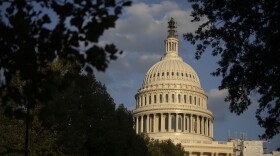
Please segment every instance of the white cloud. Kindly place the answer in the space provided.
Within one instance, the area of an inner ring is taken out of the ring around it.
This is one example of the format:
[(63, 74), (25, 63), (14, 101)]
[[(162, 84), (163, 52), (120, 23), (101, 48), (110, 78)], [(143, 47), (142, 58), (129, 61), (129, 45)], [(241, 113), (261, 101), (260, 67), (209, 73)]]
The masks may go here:
[(130, 80), (130, 81), (122, 83), (121, 85), (121, 89), (124, 91), (130, 90), (131, 89), (135, 87), (135, 83), (134, 80)]
[[(117, 60), (110, 62), (109, 66), (105, 73), (95, 72), (97, 79), (106, 84), (112, 94), (113, 97), (118, 104), (119, 95), (117, 92), (124, 89), (123, 85), (132, 80), (135, 82), (133, 90), (128, 87), (125, 91), (135, 91), (137, 87), (140, 87), (146, 72), (154, 64), (163, 56), (165, 52), (164, 41), (168, 34), (167, 22), (172, 16), (178, 23), (178, 35), (182, 41), (182, 34), (188, 32), (193, 32), (198, 26), (190, 22), (191, 19), (189, 10), (179, 5), (172, 1), (160, 1), (156, 4), (151, 4), (140, 2), (136, 2), (130, 7), (125, 8), (121, 17), (117, 20), (115, 28), (105, 31), (103, 36), (100, 38), (102, 44), (109, 43), (114, 43), (118, 49), (122, 50), (123, 54), (119, 56)], [(133, 103), (135, 99), (130, 98), (128, 103)], [(183, 44), (179, 47), (182, 49)]]
[(170, 1), (163, 1), (157, 4), (135, 3), (130, 7), (125, 8), (123, 15), (116, 23), (116, 27), (105, 32), (101, 40), (102, 43), (111, 42), (116, 44), (119, 49), (124, 51), (123, 55), (119, 57), (119, 58), (116, 62), (112, 62), (109, 67), (122, 72), (127, 72), (122, 69), (126, 69), (129, 67), (136, 67), (133, 72), (143, 72), (143, 67), (145, 67), (148, 71), (146, 64), (150, 65), (150, 63), (145, 59), (142, 59), (148, 56), (149, 60), (154, 62), (158, 61), (160, 57), (164, 55), (164, 40), (167, 35), (167, 23), (170, 17), (174, 17), (178, 24), (178, 31), (180, 36), (186, 32), (193, 32), (198, 26), (190, 22), (191, 19), (189, 10), (186, 11), (175, 3)]

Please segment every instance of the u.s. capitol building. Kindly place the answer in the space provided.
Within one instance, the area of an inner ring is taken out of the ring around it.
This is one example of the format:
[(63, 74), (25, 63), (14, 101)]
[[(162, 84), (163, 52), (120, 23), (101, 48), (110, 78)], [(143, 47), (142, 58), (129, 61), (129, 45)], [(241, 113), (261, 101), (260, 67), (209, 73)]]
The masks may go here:
[(213, 113), (207, 109), (207, 96), (200, 84), (199, 78), (195, 71), (191, 66), (184, 62), (182, 58), (178, 54), (179, 42), (174, 21), (172, 18), (169, 22), (169, 34), (165, 42), (165, 53), (161, 60), (152, 66), (148, 71), (145, 76), (142, 87), (140, 88), (135, 96), (136, 100), (136, 108), (133, 112), (134, 118), (136, 123), (135, 128), (137, 133), (147, 133), (150, 138), (161, 140), (171, 139), (175, 143), (181, 143), (189, 155), (207, 155), (212, 156), (217, 155), (231, 156), (233, 152), (233, 142), (224, 142), (222, 143), (213, 141), (213, 121), (214, 123)]

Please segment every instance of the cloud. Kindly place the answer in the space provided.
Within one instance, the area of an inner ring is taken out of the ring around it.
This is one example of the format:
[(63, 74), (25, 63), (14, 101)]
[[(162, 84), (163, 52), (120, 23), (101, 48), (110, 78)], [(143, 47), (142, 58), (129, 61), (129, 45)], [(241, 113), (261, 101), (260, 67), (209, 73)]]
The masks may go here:
[(121, 89), (124, 91), (130, 90), (131, 89), (135, 87), (135, 83), (134, 80), (130, 80), (130, 81), (122, 83), (121, 85)]
[[(182, 34), (188, 32), (192, 32), (197, 28), (196, 24), (191, 23), (190, 10), (186, 9), (172, 1), (159, 1), (158, 3), (154, 4), (140, 2), (136, 2), (130, 7), (125, 8), (121, 17), (116, 21), (116, 27), (104, 32), (104, 34), (100, 39), (100, 44), (104, 45), (106, 43), (114, 43), (124, 53), (120, 55), (116, 61), (111, 61), (108, 68), (105, 73), (95, 72), (97, 79), (106, 84), (109, 91), (117, 104), (124, 98), (119, 94), (122, 90), (124, 95), (129, 92), (135, 94), (143, 81), (145, 74), (152, 65), (159, 61), (165, 52), (164, 40), (165, 40), (168, 34), (167, 23), (172, 16), (178, 23), (178, 35), (182, 41)], [(128, 103), (134, 103), (133, 95), (127, 99)], [(133, 86), (129, 87), (123, 84), (133, 84), (130, 82), (134, 82)], [(178, 48), (183, 49), (184, 44), (183, 44)]]
[(215, 121), (220, 122), (225, 122), (227, 119), (227, 115), (229, 112), (229, 103), (226, 103), (224, 100), (227, 95), (227, 90), (224, 90), (212, 89), (207, 93), (208, 95), (208, 109), (209, 109), (214, 113), (215, 117)]
[(108, 43), (114, 43), (118, 48), (124, 52), (116, 61), (112, 62), (109, 66), (109, 72), (111, 71), (123, 73), (129, 73), (132, 68), (134, 73), (143, 73), (147, 71), (150, 66), (159, 60), (161, 56), (163, 56), (165, 52), (164, 41), (167, 35), (167, 23), (170, 17), (174, 17), (178, 24), (178, 32), (181, 37), (184, 32), (193, 32), (197, 28), (197, 24), (191, 23), (190, 10), (186, 10), (182, 8), (177, 4), (173, 2), (169, 1), (162, 1), (161, 3), (155, 4), (148, 4), (141, 2), (135, 3), (130, 7), (125, 8), (123, 15), (116, 23), (116, 27), (105, 32), (101, 39), (101, 44)]

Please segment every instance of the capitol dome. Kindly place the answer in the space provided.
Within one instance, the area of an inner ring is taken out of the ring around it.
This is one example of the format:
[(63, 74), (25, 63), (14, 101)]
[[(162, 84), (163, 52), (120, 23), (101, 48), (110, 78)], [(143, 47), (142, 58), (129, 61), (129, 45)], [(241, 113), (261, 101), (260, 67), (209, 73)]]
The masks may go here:
[(192, 141), (213, 141), (213, 113), (207, 109), (207, 96), (200, 84), (199, 78), (195, 71), (191, 66), (184, 62), (182, 58), (178, 54), (179, 41), (178, 40), (175, 23), (172, 17), (169, 23), (169, 33), (167, 38), (165, 41), (165, 53), (162, 58), (149, 69), (146, 74), (142, 85), (135, 96), (136, 102), (136, 108), (133, 112), (133, 116), (135, 121), (135, 127), (136, 133), (147, 133), (152, 138), (162, 140), (170, 139), (179, 141), (180, 143)]
[(165, 55), (160, 61), (152, 66), (148, 71), (146, 75), (144, 80), (143, 87), (151, 85), (160, 84), (165, 81), (169, 81), (169, 83), (175, 82), (177, 83), (191, 85), (198, 87), (202, 87), (200, 85), (199, 79), (196, 73), (192, 67), (183, 61), (181, 57), (179, 56)]

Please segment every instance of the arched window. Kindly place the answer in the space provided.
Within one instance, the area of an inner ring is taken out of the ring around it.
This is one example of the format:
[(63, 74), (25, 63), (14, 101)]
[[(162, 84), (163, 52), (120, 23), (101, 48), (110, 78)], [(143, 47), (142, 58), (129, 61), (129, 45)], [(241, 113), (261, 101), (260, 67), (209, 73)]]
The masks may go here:
[(164, 72), (162, 72), (162, 76), (164, 76)]
[(162, 94), (160, 94), (160, 103), (162, 103)]
[(176, 95), (172, 94), (172, 101), (174, 104), (175, 100), (175, 96)]
[(194, 105), (196, 105), (196, 97), (194, 97)]
[(200, 98), (198, 98), (198, 104), (200, 107)]
[(169, 76), (169, 72), (167, 72), (167, 76)]
[(143, 97), (141, 95), (141, 106), (143, 106)]
[(190, 104), (192, 104), (192, 96), (191, 95), (189, 96)]
[(165, 98), (167, 103), (168, 101), (168, 94), (167, 93)]
[(187, 97), (188, 96), (184, 95), (184, 103), (187, 103)]
[(147, 104), (147, 100), (145, 95), (145, 106)]
[(155, 98), (157, 98), (155, 94), (154, 97), (154, 103), (157, 103), (157, 99)]
[(178, 102), (181, 103), (181, 96), (182, 95), (178, 94)]
[(149, 104), (151, 104), (151, 94), (149, 97)]
[(172, 72), (172, 76), (174, 76), (174, 72)]

